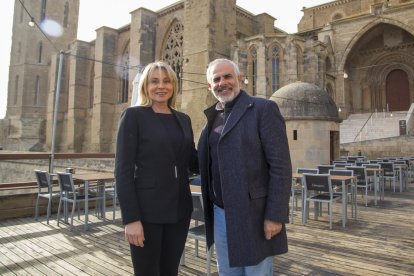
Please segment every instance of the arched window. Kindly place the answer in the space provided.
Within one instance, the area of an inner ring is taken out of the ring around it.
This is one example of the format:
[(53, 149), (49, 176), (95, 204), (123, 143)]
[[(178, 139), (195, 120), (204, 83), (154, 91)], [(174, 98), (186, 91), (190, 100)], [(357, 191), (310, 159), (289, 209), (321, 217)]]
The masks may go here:
[(257, 93), (257, 50), (254, 46), (249, 49), (248, 56), (248, 69), (247, 78), (249, 82), (249, 90), (251, 91), (252, 95), (256, 95)]
[(39, 103), (40, 87), (40, 77), (37, 75), (36, 77), (34, 98), (34, 105), (38, 105)]
[(19, 84), (19, 75), (17, 75), (15, 76), (14, 91), (13, 104), (16, 105), (17, 105), (18, 94)]
[(24, 14), (24, 9), (22, 5), (21, 4), (20, 11), (20, 19), (19, 20), (21, 24), (23, 22)]
[(332, 65), (330, 60), (328, 56), (327, 58), (326, 56), (325, 63), (326, 72), (328, 72), (332, 70)]
[(326, 86), (326, 91), (331, 98), (335, 101), (335, 94), (332, 86), (329, 82)]
[(41, 7), (40, 18), (40, 22), (41, 22), (45, 19), (46, 11), (46, 0), (41, 0)]
[(89, 92), (88, 103), (88, 108), (93, 108), (94, 94), (94, 82), (95, 78), (94, 63), (92, 63), (92, 67), (90, 73), (91, 71), (90, 78)]
[(21, 59), (21, 43), (19, 40), (17, 50), (17, 62), (19, 63)]
[(273, 46), (272, 46), (270, 50), (271, 74), (271, 81), (272, 93), (276, 91), (280, 88), (280, 53), (279, 49), (280, 48), (275, 45)]
[(42, 61), (42, 55), (43, 47), (42, 42), (39, 42), (38, 47), (38, 63), (41, 63)]
[(162, 59), (170, 65), (175, 72), (178, 78), (179, 94), (182, 90), (182, 69), (183, 61), (182, 63), (183, 43), (183, 25), (178, 21), (174, 21), (171, 25), (170, 29), (167, 33), (167, 37), (164, 44), (163, 50)]
[(121, 88), (118, 99), (118, 103), (126, 103), (128, 102), (129, 82), (129, 53), (128, 51), (123, 55), (123, 59), (122, 64), (123, 64), (121, 80)]
[(65, 27), (65, 29), (68, 25), (68, 21), (69, 9), (69, 4), (66, 0), (64, 8), (64, 12), (63, 27)]
[(297, 80), (299, 81), (303, 81), (303, 53), (301, 48), (297, 45), (296, 46), (296, 53), (297, 71)]

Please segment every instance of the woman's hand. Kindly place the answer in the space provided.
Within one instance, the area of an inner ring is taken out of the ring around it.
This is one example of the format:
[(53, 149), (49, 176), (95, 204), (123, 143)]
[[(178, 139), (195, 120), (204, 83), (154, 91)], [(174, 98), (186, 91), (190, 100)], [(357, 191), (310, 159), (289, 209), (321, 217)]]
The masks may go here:
[(136, 245), (134, 246), (144, 247), (144, 243), (145, 239), (144, 234), (144, 230), (141, 221), (136, 221), (125, 225), (125, 239), (131, 244)]

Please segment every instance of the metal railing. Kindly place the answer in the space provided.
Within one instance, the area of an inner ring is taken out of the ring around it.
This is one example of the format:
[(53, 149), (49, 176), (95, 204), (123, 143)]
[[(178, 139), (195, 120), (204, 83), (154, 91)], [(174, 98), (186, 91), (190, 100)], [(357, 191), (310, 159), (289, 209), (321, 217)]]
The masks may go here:
[[(51, 157), (51, 153), (38, 153), (16, 152), (0, 152), (0, 162), (3, 161), (34, 160), (49, 160), (49, 169), (50, 167)], [(54, 160), (86, 159), (111, 159), (115, 157), (115, 153), (54, 153)], [(18, 181), (10, 183), (0, 183), (0, 189), (7, 190), (16, 189), (27, 189), (37, 187), (37, 183), (34, 181)]]

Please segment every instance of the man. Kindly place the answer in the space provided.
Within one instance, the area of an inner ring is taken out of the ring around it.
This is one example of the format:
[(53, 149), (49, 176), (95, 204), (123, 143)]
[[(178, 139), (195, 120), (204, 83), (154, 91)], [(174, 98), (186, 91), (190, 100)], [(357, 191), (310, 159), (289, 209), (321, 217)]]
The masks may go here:
[(288, 208), (292, 173), (285, 124), (276, 104), (271, 101), (250, 96), (240, 88), (243, 77), (235, 63), (226, 59), (217, 59), (210, 63), (207, 70), (208, 87), (219, 102), (205, 110), (208, 122), (202, 131), (198, 146), (208, 248), (215, 242), (219, 274), (223, 276), (232, 275), (272, 275), (273, 255), (284, 253), (288, 251), (285, 224), (288, 220)]

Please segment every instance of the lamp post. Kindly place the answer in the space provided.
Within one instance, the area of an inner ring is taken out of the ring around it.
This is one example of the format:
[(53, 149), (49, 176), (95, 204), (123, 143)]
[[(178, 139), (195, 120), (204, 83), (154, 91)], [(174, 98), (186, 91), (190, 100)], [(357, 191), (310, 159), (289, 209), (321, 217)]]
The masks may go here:
[(56, 88), (55, 98), (55, 102), (53, 120), (52, 130), (51, 149), (49, 171), (51, 173), (53, 173), (54, 167), (55, 141), (56, 137), (57, 119), (58, 115), (58, 111), (60, 92), (62, 74), (63, 64), (64, 53), (63, 50), (60, 50), (59, 55), (59, 61), (58, 72)]

